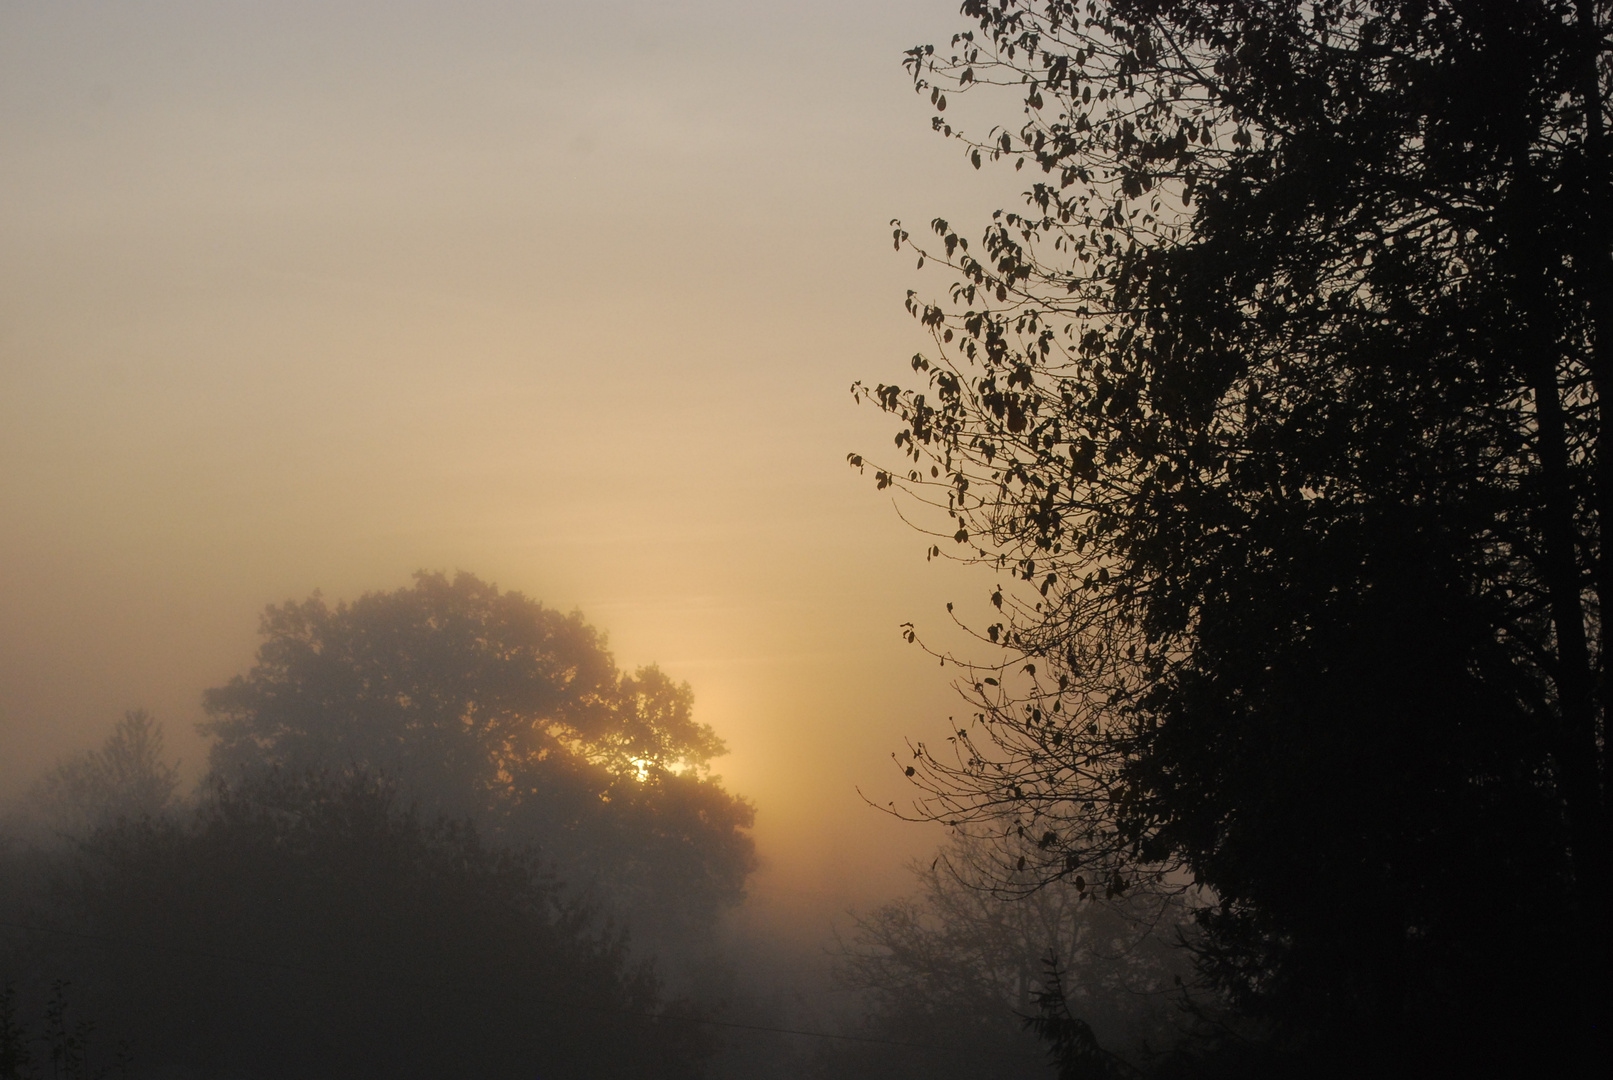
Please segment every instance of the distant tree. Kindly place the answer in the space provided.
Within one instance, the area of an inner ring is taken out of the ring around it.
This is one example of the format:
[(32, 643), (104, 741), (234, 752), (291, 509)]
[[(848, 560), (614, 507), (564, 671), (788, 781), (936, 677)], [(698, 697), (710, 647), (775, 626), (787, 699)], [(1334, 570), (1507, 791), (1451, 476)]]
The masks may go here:
[(58, 859), (54, 887), (6, 968), (67, 978), (100, 1031), (135, 1045), (138, 1075), (268, 1077), (694, 1077), (708, 1046), (699, 1026), (655, 1019), (664, 1006), (650, 966), (634, 962), (599, 910), (568, 895), (547, 870), (520, 853), (484, 845), (469, 824), (427, 824), (405, 806), (391, 785), (361, 773), (297, 776), (266, 771), (232, 784), (217, 783), (188, 816), (108, 822)]
[(179, 782), (178, 765), (165, 759), (163, 729), (144, 709), (128, 710), (99, 749), (76, 754), (58, 763), (35, 787), (28, 799), (31, 809), (44, 817), (50, 826), (71, 835), (78, 835), (109, 819), (158, 816), (173, 809)]
[[(936, 557), (950, 551), (999, 575), (982, 641), (1007, 662), (974, 666), (962, 684), (976, 715), (912, 764), (920, 815), (996, 837), (1005, 863), (1116, 895), (1181, 868), (1219, 898), (1202, 912), (1201, 968), (1243, 1015), (1267, 1023), (1273, 1072), (1543, 1071), (1607, 1059), (1612, 975), (1605, 663), (1613, 563), (1599, 525), (1613, 504), (1613, 463), (1601, 451), (1613, 345), (1613, 169), (1607, 151), (1613, 12), (1603, 0), (1111, 0), (965, 0), (971, 30), (907, 56), (916, 85), (976, 166), (1003, 159), (1030, 173), (1024, 209), (995, 214), (976, 249), (944, 219), (928, 252), (959, 275), (946, 302), (909, 301), (937, 345), (912, 363), (924, 386), (865, 391), (902, 423), (895, 444), (910, 459), (875, 476), (938, 507)], [(953, 126), (946, 99), (1002, 87), (1013, 97), (1012, 120), (983, 134)]]
[(205, 694), (214, 774), (227, 779), (241, 771), (363, 768), (395, 779), (427, 812), (472, 817), (493, 841), (535, 844), (576, 886), (593, 886), (632, 913), (637, 931), (668, 937), (738, 902), (754, 861), (751, 805), (723, 789), (709, 762), (726, 750), (711, 728), (694, 720), (692, 691), (652, 666), (629, 675), (618, 671), (602, 637), (575, 612), (567, 616), (463, 573), (452, 579), (422, 572), (411, 587), (329, 607), (319, 596), (266, 610), (257, 662), (249, 673)]
[[(881, 906), (857, 918), (854, 929), (836, 950), (837, 979), (844, 988), (857, 992), (864, 1019), (861, 1033), (932, 1046), (931, 1053), (908, 1047), (849, 1044), (832, 1052), (829, 1071), (846, 1076), (954, 1078), (1023, 1077), (1049, 1074), (1046, 1050), (1027, 1029), (1049, 987), (1049, 961), (1063, 973), (1057, 993), (1077, 1010), (1104, 1047), (1144, 1061), (1159, 1056), (1176, 1043), (1176, 979), (1188, 970), (1184, 954), (1174, 948), (1188, 910), (1177, 893), (1105, 902), (1065, 881), (1005, 894), (980, 843), (957, 836), (929, 864), (913, 864), (917, 895)], [(1034, 884), (1027, 874), (1018, 884)]]

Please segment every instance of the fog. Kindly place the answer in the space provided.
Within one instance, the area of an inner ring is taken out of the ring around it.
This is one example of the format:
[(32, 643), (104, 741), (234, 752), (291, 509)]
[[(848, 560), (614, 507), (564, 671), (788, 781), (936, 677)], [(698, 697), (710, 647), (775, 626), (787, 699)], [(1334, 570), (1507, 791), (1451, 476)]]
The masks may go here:
[[(956, 704), (947, 676), (900, 639), (899, 624), (926, 615), (940, 623), (949, 591), (973, 581), (925, 563), (923, 542), (844, 458), (891, 433), (846, 393), (852, 380), (899, 366), (921, 342), (900, 311), (913, 264), (890, 250), (888, 219), (988, 204), (1004, 190), (956, 168), (957, 155), (930, 136), (899, 57), (912, 40), (950, 27), (952, 4), (594, 4), (6, 4), (0, 14), (0, 492), (0, 797), (24, 846), (85, 835), (101, 811), (48, 811), (50, 776), (96, 755), (127, 709), (146, 711), (176, 772), (174, 821), (210, 803), (202, 694), (251, 669), (264, 607), (320, 594), (333, 604), (409, 587), (415, 572), (468, 573), (594, 625), (623, 672), (651, 663), (694, 691), (694, 716), (727, 743), (712, 776), (754, 806), (755, 860), (740, 903), (703, 937), (742, 1000), (733, 1016), (765, 1025), (840, 1029), (856, 1011), (831, 985), (829, 949), (861, 913), (913, 888), (906, 862), (931, 855), (943, 832), (898, 822), (872, 808), (906, 796), (890, 754)], [(734, 1061), (813, 1057), (818, 1040), (735, 1030)], [(699, 981), (698, 962), (659, 956), (663, 978)]]
[(0, 1079), (506, 1076), (914, 1080), (1603, 1075), (1613, 1022), (1605, 611), (1613, 566), (1598, 530), (1613, 508), (1600, 450), (1613, 330), (1613, 18), (1606, 3), (1119, 3), (1055, 0), (419, 2), (0, 2)]
[(979, 195), (932, 137), (897, 60), (911, 38), (950, 18), (949, 4), (845, 5), (261, 5), (6, 5), (0, 97), (4, 185), (0, 369), (0, 551), (12, 570), (0, 595), (0, 770), (13, 792), (66, 751), (91, 747), (126, 707), (160, 716), (191, 780), (203, 767), (199, 694), (249, 665), (261, 608), (319, 590), (333, 600), (405, 585), (416, 570), (467, 571), (593, 621), (626, 667), (655, 662), (695, 687), (701, 715), (732, 747), (719, 768), (731, 787), (756, 799), (763, 869), (755, 891), (827, 913), (886, 890), (901, 859), (930, 843), (867, 812), (856, 792), (893, 796), (887, 753), (949, 700), (949, 690), (896, 636), (899, 622), (942, 609), (936, 574), (883, 499), (844, 465), (844, 454), (890, 435), (845, 393), (852, 379), (901, 363), (917, 344), (900, 310), (911, 263), (889, 251), (887, 219)]

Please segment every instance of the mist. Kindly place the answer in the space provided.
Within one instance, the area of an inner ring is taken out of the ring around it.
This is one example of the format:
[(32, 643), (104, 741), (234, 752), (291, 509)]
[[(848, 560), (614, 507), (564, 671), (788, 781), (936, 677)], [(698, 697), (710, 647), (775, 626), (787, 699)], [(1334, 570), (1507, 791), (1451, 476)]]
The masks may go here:
[(1606, 660), (1613, 474), (1600, 456), (1613, 329), (1613, 13), (1596, 2), (893, 0), (306, 3), (0, 3), (0, 987), (0, 1080), (361, 1075), (974, 1080), (1603, 1075), (1613, 1022)]
[(1175, 1036), (1169, 980), (1187, 969), (1160, 929), (1186, 925), (1188, 909), (1168, 893), (1095, 908), (1070, 885), (1048, 887), (1015, 904), (992, 889), (989, 848), (963, 836), (907, 868), (909, 895), (825, 916), (832, 886), (781, 900), (749, 892), (762, 867), (753, 833), (758, 807), (712, 771), (728, 747), (695, 713), (693, 690), (653, 665), (623, 671), (590, 623), (474, 577), (418, 572), (409, 586), (331, 603), (318, 594), (264, 609), (253, 665), (202, 695), (207, 771), (189, 783), (158, 718), (131, 708), (93, 749), (66, 754), (0, 810), (0, 932), (5, 943), (0, 1045), (13, 1076), (47, 1065), (57, 1075), (439, 1075), (461, 1071), (606, 1076), (1032, 1076), (1046, 1073), (1045, 1052), (1022, 1022), (1035, 1010), (1035, 987), (1054, 970), (1080, 981), (1077, 997), (1108, 1044), (1142, 1052)]
[[(913, 124), (893, 57), (928, 8), (882, 12), (878, 32), (813, 86), (774, 76), (782, 49), (805, 69), (854, 9), (638, 5), (328, 6), (72, 5), (6, 8), (3, 350), (4, 558), (17, 568), (0, 596), (0, 719), (6, 742), (0, 779), (15, 795), (63, 754), (92, 748), (127, 707), (161, 716), (189, 782), (206, 770), (200, 693), (248, 666), (262, 608), (320, 590), (333, 599), (401, 586), (417, 571), (468, 571), (594, 621), (627, 667), (653, 662), (696, 687), (702, 715), (732, 746), (722, 768), (738, 791), (770, 791), (757, 826), (767, 866), (789, 870), (786, 892), (839, 875), (876, 875), (915, 844), (862, 810), (856, 787), (880, 794), (893, 742), (948, 695), (943, 679), (914, 690), (892, 672), (922, 668), (895, 634), (933, 578), (911, 556), (920, 546), (842, 464), (846, 450), (874, 427), (844, 390), (871, 363), (912, 350), (900, 318), (903, 261), (879, 257), (887, 219), (935, 182), (904, 155), (942, 156)], [(846, 318), (825, 325), (810, 313), (850, 303)], [(863, 110), (864, 91), (888, 95), (890, 109)]]
[[(161, 920), (104, 932), (58, 907), (80, 844), (137, 844), (114, 824), (150, 814), (175, 860), (236, 809), (275, 802), (218, 762), (203, 695), (252, 670), (264, 608), (321, 595), (333, 605), (409, 587), (416, 572), (469, 573), (561, 612), (580, 611), (624, 673), (652, 664), (693, 691), (693, 715), (726, 743), (712, 776), (755, 809), (741, 890), (713, 906), (699, 930), (653, 930), (654, 913), (622, 910), (598, 881), (559, 881), (566, 900), (595, 906), (591, 934), (623, 933), (631, 964), (653, 959), (669, 999), (691, 993), (690, 1011), (788, 1028), (832, 1028), (857, 1012), (835, 985), (829, 951), (853, 917), (911, 889), (905, 861), (929, 855), (944, 833), (905, 826), (871, 808), (903, 796), (889, 754), (930, 715), (952, 707), (951, 687), (899, 639), (899, 623), (945, 602), (913, 536), (843, 463), (851, 445), (886, 436), (844, 393), (853, 379), (916, 347), (899, 314), (908, 263), (887, 253), (887, 219), (994, 189), (933, 167), (952, 157), (927, 137), (896, 60), (912, 36), (951, 19), (950, 5), (647, 5), (593, 5), (65, 5), (0, 11), (0, 100), (4, 185), (0, 368), (0, 549), (11, 571), (0, 589), (0, 789), (18, 886), (7, 897), (11, 922), (227, 955), (244, 981), (284, 943), (229, 944)], [(148, 1023), (99, 987), (139, 956), (12, 930), (6, 947), (66, 958), (7, 969), (35, 1029), (54, 980), (69, 980), (68, 1009), (98, 1026), (104, 1051)], [(273, 784), (351, 784), (428, 833), (448, 820), (491, 825), (385, 762), (302, 761)], [(126, 714), (149, 717), (161, 751), (145, 763), (170, 796), (125, 804), (96, 769)], [(737, 1053), (816, 1061), (818, 1039), (731, 1030)], [(533, 837), (482, 836), (480, 843), (526, 852)], [(541, 850), (533, 873), (571, 874)]]

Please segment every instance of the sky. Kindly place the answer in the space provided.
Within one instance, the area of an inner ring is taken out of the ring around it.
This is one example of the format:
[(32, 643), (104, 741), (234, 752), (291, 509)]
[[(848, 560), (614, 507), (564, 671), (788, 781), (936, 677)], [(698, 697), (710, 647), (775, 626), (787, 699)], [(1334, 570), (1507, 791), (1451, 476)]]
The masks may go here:
[(319, 590), (332, 601), (406, 586), (415, 570), (465, 571), (587, 618), (606, 632), (622, 667), (654, 662), (694, 687), (698, 713), (731, 747), (716, 771), (757, 805), (758, 902), (823, 917), (903, 890), (903, 864), (941, 839), (868, 807), (904, 797), (895, 752), (907, 737), (941, 739), (958, 704), (948, 674), (898, 635), (905, 620), (940, 634), (947, 602), (989, 591), (989, 580), (923, 558), (927, 543), (845, 459), (852, 450), (884, 457), (896, 428), (847, 392), (853, 380), (902, 381), (924, 340), (902, 308), (906, 292), (948, 284), (891, 249), (889, 220), (969, 219), (1016, 200), (1012, 174), (976, 172), (937, 134), (899, 61), (904, 48), (961, 30), (955, 0), (622, 0), (434, 3), (0, 0), (0, 790), (17, 791), (63, 753), (97, 744), (124, 708), (151, 709), (193, 776), (205, 761), (200, 694), (250, 666), (261, 608)]

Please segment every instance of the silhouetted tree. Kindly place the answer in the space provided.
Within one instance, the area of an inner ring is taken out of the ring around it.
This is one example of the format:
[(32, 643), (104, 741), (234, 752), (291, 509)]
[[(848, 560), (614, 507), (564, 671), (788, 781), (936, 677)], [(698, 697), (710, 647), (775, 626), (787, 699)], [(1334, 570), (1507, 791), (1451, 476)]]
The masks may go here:
[(473, 817), (492, 840), (535, 844), (573, 885), (590, 885), (634, 915), (635, 931), (668, 938), (737, 902), (754, 862), (751, 805), (725, 791), (710, 771), (710, 760), (726, 751), (713, 731), (692, 718), (692, 692), (654, 667), (619, 673), (601, 635), (575, 613), (566, 616), (462, 573), (453, 579), (422, 572), (411, 587), (329, 607), (319, 596), (266, 610), (256, 666), (205, 697), (215, 774), (228, 778), (240, 770), (362, 767), (397, 779), (426, 812)]
[[(1268, 1023), (1272, 1070), (1403, 1072), (1432, 1067), (1536, 1071), (1606, 1058), (1610, 984), (1604, 603), (1613, 580), (1598, 528), (1613, 488), (1601, 441), (1613, 335), (1613, 206), (1606, 142), (1612, 18), (1606, 2), (1331, 0), (967, 0), (974, 29), (907, 58), (942, 133), (962, 139), (974, 164), (1005, 158), (1032, 175), (1025, 211), (995, 214), (977, 255), (947, 221), (933, 221), (938, 258), (960, 273), (948, 303), (909, 302), (940, 350), (914, 359), (922, 391), (882, 385), (867, 394), (904, 423), (895, 442), (912, 463), (876, 473), (950, 515), (935, 546), (1000, 573), (983, 641), (1008, 655), (963, 682), (977, 716), (909, 770), (923, 791), (917, 813), (998, 837), (1006, 862), (1116, 895), (1180, 866), (1220, 899), (1202, 913), (1202, 970), (1241, 1014)], [(946, 97), (1007, 86), (1022, 118), (979, 137), (951, 126)]]
[(623, 941), (590, 906), (571, 898), (531, 857), (483, 845), (470, 824), (426, 824), (400, 804), (391, 786), (360, 773), (293, 776), (270, 771), (236, 784), (217, 783), (190, 816), (110, 821), (59, 859), (53, 891), (8, 959), (10, 969), (68, 978), (101, 1031), (134, 1044), (139, 1075), (271, 1077), (397, 1077), (488, 1076), (687, 1077), (697, 1075), (707, 1044), (698, 1026), (656, 1019), (662, 1002), (650, 967), (629, 961)]

